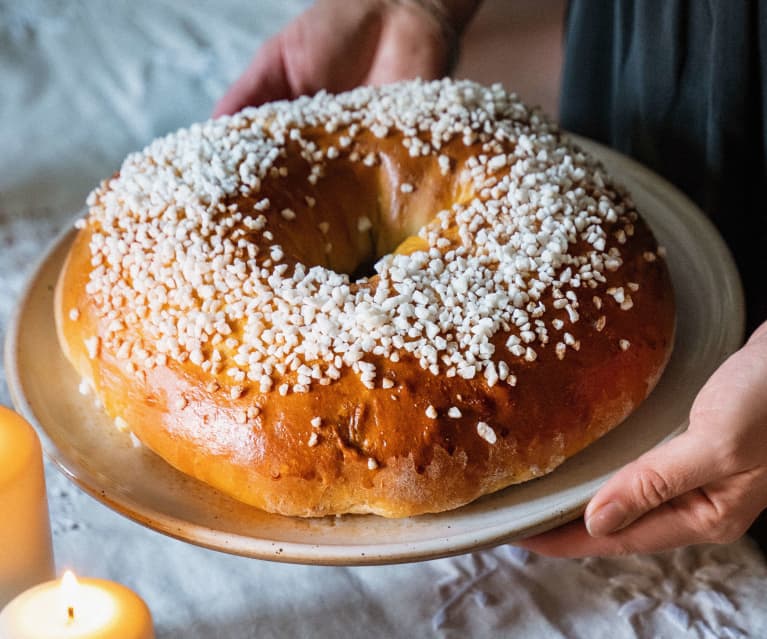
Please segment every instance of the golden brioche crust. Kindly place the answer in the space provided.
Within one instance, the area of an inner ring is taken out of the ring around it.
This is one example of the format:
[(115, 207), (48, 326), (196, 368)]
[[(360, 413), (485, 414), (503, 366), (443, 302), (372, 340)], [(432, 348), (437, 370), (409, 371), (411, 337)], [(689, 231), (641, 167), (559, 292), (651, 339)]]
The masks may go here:
[[(311, 516), (351, 512), (400, 517), (454, 508), (495, 490), (543, 475), (621, 422), (651, 391), (671, 353), (674, 323), (673, 295), (666, 265), (650, 232), (622, 194), (600, 178), (589, 186), (621, 213), (603, 216), (601, 254), (619, 259), (616, 268), (602, 268), (593, 287), (586, 278), (575, 288), (561, 265), (557, 282), (524, 301), (546, 309), (528, 327), (503, 320), (487, 337), (477, 373), (471, 376), (441, 361), (425, 366), (423, 350), (368, 348), (362, 361), (373, 369), (341, 365), (335, 378), (317, 375), (304, 384), (298, 367), (279, 374), (268, 388), (237, 372), (237, 347), (248, 339), (248, 323), (231, 322), (216, 347), (186, 348), (182, 357), (157, 350), (158, 336), (144, 332), (143, 315), (94, 291), (94, 273), (110, 262), (107, 242), (120, 243), (121, 231), (110, 236), (100, 209), (108, 207), (122, 172), (91, 201), (92, 213), (75, 240), (56, 289), (56, 320), (62, 348), (81, 376), (91, 382), (109, 413), (173, 466), (259, 508), (286, 515)], [(259, 251), (252, 261), (267, 269), (279, 263), (317, 265), (342, 273), (352, 273), (367, 260), (396, 250), (405, 260), (446, 237), (454, 249), (463, 230), (459, 222), (439, 224), (436, 211), (462, 208), (483, 195), (472, 172), (471, 158), (482, 155), (487, 139), (450, 138), (436, 151), (414, 159), (397, 127), (382, 137), (364, 128), (347, 145), (348, 125), (331, 132), (318, 125), (302, 127), (302, 136), (321, 150), (349, 148), (345, 161), (330, 162), (318, 181), (308, 181), (312, 166), (300, 154), (306, 148), (285, 140), (282, 162), (286, 175), (266, 173), (256, 189), (228, 193), (213, 217), (218, 225), (233, 211), (263, 211), (271, 237), (256, 232), (240, 219), (232, 225)], [(593, 255), (594, 245), (575, 233), (567, 251), (574, 255)], [(351, 294), (381, 287), (380, 274), (350, 283)], [(509, 171), (505, 163), (491, 167), (485, 159), (482, 179)], [(558, 137), (556, 131), (528, 117), (526, 127)], [(228, 363), (202, 368), (215, 351)], [(520, 152), (518, 140), (501, 140), (506, 152)], [(201, 285), (186, 292), (192, 298), (205, 294)], [(159, 318), (172, 304), (164, 299), (157, 310)], [(186, 283), (173, 280), (167, 297)], [(280, 331), (266, 317), (262, 330)], [(125, 266), (126, 281), (137, 272)], [(563, 293), (577, 291), (577, 302)], [(374, 166), (363, 160), (375, 153)]]

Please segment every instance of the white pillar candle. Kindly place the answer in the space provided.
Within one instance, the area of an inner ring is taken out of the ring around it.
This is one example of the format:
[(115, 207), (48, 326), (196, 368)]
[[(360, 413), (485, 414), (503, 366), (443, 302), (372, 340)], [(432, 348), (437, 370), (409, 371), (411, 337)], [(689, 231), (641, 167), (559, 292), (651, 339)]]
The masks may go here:
[(0, 614), (0, 639), (154, 639), (153, 625), (150, 613), (144, 601), (134, 592), (121, 584), (101, 579), (76, 579), (69, 571), (62, 579), (44, 583), (28, 590), (12, 600)]
[(0, 607), (29, 586), (54, 578), (54, 569), (49, 518), (40, 442), (32, 427), (21, 416), (0, 405)]

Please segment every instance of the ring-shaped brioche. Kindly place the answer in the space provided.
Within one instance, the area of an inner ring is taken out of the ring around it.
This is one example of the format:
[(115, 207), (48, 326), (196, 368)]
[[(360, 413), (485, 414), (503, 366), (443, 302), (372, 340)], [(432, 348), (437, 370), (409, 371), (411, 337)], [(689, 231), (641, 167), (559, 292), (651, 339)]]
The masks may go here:
[(623, 420), (649, 394), (670, 355), (674, 326), (673, 293), (662, 253), (628, 197), (593, 160), (568, 141), (553, 124), (496, 85), (489, 88), (465, 81), (417, 81), (269, 104), (178, 131), (129, 156), (118, 173), (95, 190), (57, 285), (56, 318), (62, 349), (114, 419), (172, 465), (238, 499), (271, 512), (301, 516), (364, 512), (396, 517), (456, 508), (484, 494), (545, 474)]

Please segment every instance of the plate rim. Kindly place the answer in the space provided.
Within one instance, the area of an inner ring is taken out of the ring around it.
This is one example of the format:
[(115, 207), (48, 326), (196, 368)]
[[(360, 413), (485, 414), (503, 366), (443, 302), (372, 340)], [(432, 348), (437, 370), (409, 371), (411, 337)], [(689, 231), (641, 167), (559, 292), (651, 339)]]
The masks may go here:
[[(337, 544), (284, 541), (220, 531), (167, 514), (123, 495), (118, 497), (88, 481), (88, 475), (70, 469), (60, 450), (38, 419), (30, 402), (24, 393), (24, 385), (19, 367), (19, 353), (24, 313), (39, 279), (55, 252), (73, 240), (76, 230), (70, 223), (48, 245), (26, 279), (8, 323), (4, 346), (4, 362), (7, 384), (13, 405), (34, 427), (42, 442), (45, 455), (63, 475), (95, 500), (121, 515), (146, 527), (176, 539), (212, 550), (277, 562), (318, 565), (381, 565), (430, 560), (480, 550), (533, 535), (571, 521), (579, 516), (597, 489), (587, 491), (578, 499), (571, 499), (566, 507), (543, 520), (538, 520), (521, 527), (495, 526), (479, 536), (475, 530), (445, 537), (437, 535), (425, 540), (363, 545)], [(721, 264), (733, 284), (734, 308), (731, 320), (738, 322), (723, 350), (732, 352), (742, 343), (745, 330), (745, 307), (742, 283), (731, 252), (713, 223), (692, 200), (665, 179), (632, 158), (592, 140), (571, 134), (564, 134), (582, 149), (596, 156), (601, 163), (606, 158), (624, 164), (627, 172), (646, 189), (652, 191), (662, 187), (663, 199), (670, 200), (676, 215), (681, 209), (699, 225), (698, 230), (717, 248), (722, 259)], [(666, 441), (686, 428), (685, 422), (666, 434), (662, 441)], [(621, 183), (621, 176), (610, 172), (616, 182)], [(224, 543), (214, 541), (216, 536), (225, 536)], [(229, 540), (240, 542), (236, 547), (230, 547)], [(75, 216), (82, 217), (84, 209)]]

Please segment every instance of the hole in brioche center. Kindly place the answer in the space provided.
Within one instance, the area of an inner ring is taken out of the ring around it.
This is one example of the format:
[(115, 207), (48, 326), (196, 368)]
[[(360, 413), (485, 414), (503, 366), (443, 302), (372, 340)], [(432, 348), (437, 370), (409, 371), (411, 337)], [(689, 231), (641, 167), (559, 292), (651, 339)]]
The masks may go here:
[(307, 241), (308, 228), (304, 227), (303, 248), (299, 254), (301, 263), (309, 267), (317, 265), (348, 275), (352, 282), (363, 280), (376, 275), (375, 265), (383, 257), (391, 253), (406, 254), (428, 249), (428, 243), (417, 235), (422, 227), (429, 223), (439, 209), (434, 196), (434, 187), (428, 184), (418, 188), (402, 190), (403, 181), (399, 174), (399, 167), (390, 167), (383, 158), (379, 166), (371, 168), (338, 161), (311, 191), (302, 195), (303, 200), (308, 196), (314, 204), (307, 217), (312, 219), (311, 240)]
[(269, 190), (272, 210), (276, 209), (272, 219), (276, 224), (274, 239), (284, 250), (285, 254), (309, 268), (319, 266), (347, 275), (353, 283), (375, 276), (375, 264), (383, 257), (392, 253), (407, 255), (428, 249), (428, 242), (417, 234), (440, 210), (449, 208), (462, 191), (454, 180), (443, 176), (433, 158), (427, 157), (405, 168), (399, 160), (379, 151), (376, 165), (369, 166), (342, 158), (328, 164), (320, 180), (306, 180), (308, 167), (289, 154), (287, 175), (296, 177), (292, 184), (279, 183)]
[(381, 256), (374, 256), (365, 260), (364, 260), (358, 264), (353, 272), (348, 274), (351, 281), (355, 282), (361, 280), (368, 279), (376, 274), (375, 265), (378, 260)]
[[(380, 241), (374, 229), (371, 229), (369, 242), (371, 250), (361, 258), (352, 271), (348, 274), (351, 281), (357, 281), (369, 278), (376, 275), (375, 264), (383, 257), (390, 254), (408, 255), (423, 250), (428, 250), (428, 243), (417, 234), (395, 236), (387, 238), (388, 242)], [(405, 217), (409, 212), (403, 211)]]

